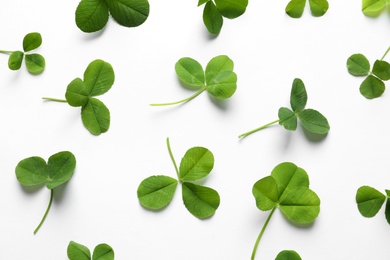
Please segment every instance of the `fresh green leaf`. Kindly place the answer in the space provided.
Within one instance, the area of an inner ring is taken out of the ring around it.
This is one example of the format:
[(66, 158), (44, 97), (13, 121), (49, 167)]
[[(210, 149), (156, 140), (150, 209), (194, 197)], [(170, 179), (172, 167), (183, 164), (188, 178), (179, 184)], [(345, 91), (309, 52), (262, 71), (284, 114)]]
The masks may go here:
[(223, 24), (223, 18), (222, 16), (215, 5), (212, 1), (208, 1), (204, 8), (203, 15), (203, 21), (208, 31), (212, 34), (219, 34), (222, 28)]
[(278, 112), (279, 124), (285, 126), (283, 127), (287, 130), (295, 131), (297, 127), (297, 118), (294, 112), (287, 108), (283, 107), (281, 108), (280, 108)]
[(104, 104), (104, 103), (99, 100), (94, 98), (90, 98), (86, 104), (82, 108), (81, 113), (82, 121), (84, 125), (91, 133), (95, 135), (99, 135), (108, 131), (110, 124), (110, 113), (108, 109)]
[(75, 21), (77, 26), (81, 31), (89, 33), (98, 31), (104, 28), (107, 23), (109, 16), (109, 11), (108, 6), (106, 0), (81, 0), (76, 10), (75, 15)]
[(37, 232), (43, 223), (50, 209), (53, 199), (53, 189), (58, 186), (68, 181), (72, 176), (75, 168), (76, 162), (74, 155), (69, 152), (65, 151), (52, 155), (49, 159), (47, 164), (43, 158), (34, 156), (24, 159), (19, 162), (15, 169), (16, 179), (24, 186), (31, 186), (35, 185), (46, 184), (46, 186), (51, 192), (50, 199), (48, 207), (40, 223), (36, 229), (35, 228), (34, 234)]
[(246, 8), (248, 4), (248, 0), (215, 0), (215, 3), (221, 15), (227, 18), (232, 19), (236, 18), (242, 15), (246, 10)]
[(224, 55), (220, 55), (215, 57), (210, 60), (206, 67), (205, 73), (206, 83), (209, 84), (214, 78), (217, 75), (221, 72), (226, 71), (233, 71), (234, 67), (234, 63), (233, 62), (228, 56)]
[(350, 56), (347, 61), (347, 67), (350, 74), (357, 76), (363, 76), (367, 75), (370, 71), (370, 64), (367, 58), (362, 54), (354, 54)]
[(161, 209), (167, 206), (171, 201), (175, 193), (178, 182), (176, 179), (167, 176), (163, 176), (152, 176), (145, 179), (141, 183), (138, 188), (137, 193), (138, 198), (142, 206), (151, 209), (156, 210)]
[(182, 58), (176, 63), (175, 68), (176, 73), (179, 79), (184, 83), (190, 86), (197, 87), (203, 87), (205, 82), (205, 75), (202, 67), (200, 63), (195, 60), (191, 58), (185, 57), (186, 58)]
[(302, 15), (306, 4), (306, 0), (291, 0), (287, 5), (285, 9), (285, 11), (290, 17), (295, 18), (300, 18)]
[(319, 112), (313, 109), (304, 109), (298, 116), (304, 128), (310, 132), (317, 134), (327, 134), (330, 129), (329, 123), (328, 122), (326, 118)]
[(252, 189), (253, 196), (254, 196), (256, 201), (256, 205), (259, 209), (263, 211), (267, 211), (272, 209), (276, 207), (278, 202), (279, 198), (278, 188), (274, 178), (272, 176), (268, 176), (261, 179), (255, 183)]
[(318, 17), (323, 16), (327, 11), (329, 7), (328, 1), (326, 0), (309, 0), (309, 3), (311, 11), (313, 16)]
[(198, 7), (210, 1), (211, 0), (199, 0), (198, 3)]
[(30, 73), (35, 75), (40, 74), (42, 73), (45, 67), (45, 60), (43, 56), (39, 54), (29, 54), (25, 55), (25, 61), (27, 69)]
[(114, 252), (112, 248), (112, 247), (107, 244), (100, 244), (96, 246), (93, 252), (92, 259), (93, 260), (114, 260)]
[(365, 15), (368, 16), (372, 17), (379, 16), (386, 6), (386, 0), (362, 0), (362, 10)]
[(68, 246), (67, 249), (67, 255), (69, 259), (70, 260), (91, 260), (91, 256), (90, 251), (88, 248), (83, 245), (80, 244), (73, 241), (71, 241)]
[(185, 205), (189, 212), (198, 218), (203, 219), (211, 217), (215, 212), (219, 206), (220, 202), (220, 198), (218, 193), (214, 190), (210, 188), (202, 186), (187, 182), (182, 182), (182, 193), (183, 201)]
[(128, 27), (135, 27), (140, 25), (144, 23), (148, 17), (149, 13), (149, 2), (146, 0), (106, 0), (109, 7), (110, 12), (113, 18), (121, 25)]
[(284, 215), (290, 220), (299, 223), (311, 223), (316, 219), (319, 214), (320, 210), (320, 200), (316, 193), (308, 188), (304, 187), (301, 187), (289, 190), (280, 197), (280, 201), (279, 206)]
[(28, 52), (32, 50), (36, 49), (41, 46), (42, 42), (42, 38), (40, 33), (34, 32), (30, 33), (29, 33), (24, 37), (23, 42), (23, 48), (25, 52)]
[(389, 225), (390, 223), (390, 201), (388, 198), (386, 201), (385, 213), (385, 217)]
[(381, 60), (376, 60), (373, 66), (372, 73), (378, 77), (379, 79), (384, 80), (386, 81), (390, 79), (390, 65), (388, 62)]
[(278, 192), (278, 198), (282, 197), (284, 193), (289, 191), (293, 189), (302, 187), (309, 188), (309, 177), (305, 171), (294, 164), (290, 162), (285, 162), (278, 165), (272, 170), (271, 175), (274, 179), (277, 185)]
[(291, 250), (284, 250), (280, 252), (275, 259), (276, 260), (302, 260), (302, 259), (299, 254), (295, 251)]
[(368, 99), (372, 99), (380, 97), (384, 92), (385, 90), (385, 85), (383, 81), (372, 75), (370, 75), (361, 83), (360, 88), (360, 93), (365, 97)]
[(47, 189), (52, 189), (70, 180), (72, 176), (76, 166), (76, 161), (75, 156), (71, 153), (67, 151), (63, 151), (53, 155), (48, 159), (47, 169), (49, 180), (46, 184)]
[[(266, 220), (253, 248), (251, 259), (255, 259), (257, 248), (264, 232), (277, 207), (279, 207), (283, 214), (290, 220), (296, 223), (311, 223), (318, 217), (320, 210), (320, 200), (316, 193), (309, 189), (309, 179), (307, 174), (304, 170), (289, 162), (285, 162), (276, 166), (271, 173), (271, 175), (261, 179), (254, 184), (252, 191), (256, 201), (256, 206), (262, 211), (271, 210), (271, 212)], [(281, 252), (276, 259), (296, 259), (295, 257), (300, 256), (291, 251), (287, 252)]]
[(115, 77), (114, 72), (112, 66), (108, 63), (102, 60), (93, 60), (88, 66), (84, 74), (84, 81), (87, 92), (91, 96), (96, 96), (101, 95), (107, 92), (111, 88), (114, 83)]
[(290, 98), (290, 102), (292, 110), (296, 113), (300, 113), (305, 107), (307, 102), (307, 93), (305, 87), (305, 86), (302, 80), (298, 78), (297, 78), (293, 80), (292, 88)]
[(15, 170), (17, 179), (23, 186), (31, 186), (38, 185), (46, 183), (48, 179), (48, 175), (46, 162), (43, 158), (34, 156), (24, 159), (18, 163)]
[(24, 57), (24, 53), (20, 51), (13, 51), (9, 57), (8, 61), (8, 65), (9, 69), (14, 70), (19, 70), (21, 66)]
[(211, 171), (214, 165), (214, 157), (212, 153), (207, 149), (203, 147), (193, 147), (187, 151), (181, 161), (180, 165), (179, 176), (181, 181), (192, 181), (201, 179), (207, 176)]
[(221, 72), (214, 76), (210, 81), (206, 87), (206, 89), (208, 93), (216, 98), (221, 99), (226, 99), (231, 97), (235, 92), (237, 88), (237, 76), (234, 72), (230, 71), (221, 71)]
[(362, 216), (369, 218), (374, 217), (378, 212), (382, 206), (386, 199), (386, 196), (374, 188), (367, 186), (362, 186), (357, 190), (356, 197), (356, 201), (358, 205), (358, 209)]
[(84, 82), (80, 78), (76, 78), (68, 85), (65, 96), (67, 101), (69, 105), (76, 107), (83, 106), (88, 102), (89, 98), (89, 92), (86, 87)]

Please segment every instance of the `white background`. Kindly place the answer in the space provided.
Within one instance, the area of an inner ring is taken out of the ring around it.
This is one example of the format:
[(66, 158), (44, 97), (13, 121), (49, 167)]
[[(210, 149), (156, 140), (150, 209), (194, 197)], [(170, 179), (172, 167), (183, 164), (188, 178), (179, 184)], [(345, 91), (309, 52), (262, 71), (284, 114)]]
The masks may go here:
[[(107, 243), (114, 248), (116, 259), (230, 260), (249, 259), (256, 239), (269, 213), (258, 211), (251, 191), (254, 183), (269, 174), (276, 165), (285, 161), (293, 162), (307, 171), (311, 181), (311, 188), (321, 197), (321, 213), (313, 225), (303, 228), (292, 225), (276, 210), (258, 248), (257, 259), (273, 259), (283, 249), (295, 249), (304, 260), (345, 259), (389, 259), (390, 227), (384, 217), (384, 208), (372, 219), (363, 218), (358, 212), (355, 200), (356, 190), (363, 185), (370, 185), (383, 192), (390, 187), (389, 123), (390, 99), (388, 91), (379, 99), (367, 100), (359, 92), (360, 78), (351, 76), (346, 70), (346, 60), (352, 53), (364, 53), (372, 63), (381, 57), (390, 44), (390, 16), (386, 13), (375, 19), (365, 17), (361, 11), (361, 0), (330, 1), (329, 11), (323, 17), (314, 18), (307, 7), (301, 19), (292, 19), (286, 15), (284, 9), (288, 1), (250, 1), (246, 13), (235, 20), (225, 20), (219, 37), (210, 36), (202, 23), (203, 7), (197, 7), (197, 0), (150, 1), (150, 17), (138, 28), (124, 28), (111, 19), (103, 31), (92, 34), (83, 33), (75, 26), (74, 15), (79, 0), (57, 1), (8, 1), (2, 5), (0, 20), (0, 50), (21, 50), (24, 34), (36, 31), (42, 34), (44, 44), (36, 51), (45, 56), (47, 64), (44, 73), (38, 76), (29, 75), (24, 65), (20, 71), (10, 71), (7, 66), (8, 55), (0, 55), (0, 104), (1, 110), (0, 143), (0, 238), (1, 260), (66, 260), (66, 247), (71, 239), (92, 249), (99, 243)], [(152, 212), (140, 207), (136, 193), (137, 187), (144, 178), (156, 174), (176, 176), (165, 142), (169, 136), (173, 153), (178, 163), (186, 150), (194, 146), (205, 146), (215, 155), (215, 167), (204, 184), (217, 190), (221, 197), (220, 207), (211, 219), (200, 220), (191, 215), (182, 204), (180, 186), (170, 206), (159, 212)], [(108, 133), (93, 137), (82, 125), (80, 110), (64, 103), (44, 102), (41, 98), (45, 96), (63, 98), (68, 83), (77, 77), (81, 77), (89, 63), (97, 58), (112, 63), (116, 76), (115, 83), (111, 90), (100, 98), (111, 111), (111, 125)], [(234, 60), (238, 81), (237, 93), (226, 102), (213, 102), (206, 92), (186, 104), (170, 107), (151, 107), (147, 104), (180, 100), (194, 93), (180, 86), (174, 71), (175, 62), (182, 57), (192, 57), (205, 66), (210, 59), (224, 53)], [(46, 210), (50, 194), (48, 189), (25, 189), (17, 182), (14, 169), (19, 161), (30, 156), (40, 156), (46, 159), (53, 154), (67, 149), (76, 155), (77, 165), (73, 177), (67, 184), (55, 189), (53, 206), (45, 222), (37, 234), (32, 234)], [(300, 127), (292, 133), (276, 125), (239, 141), (237, 135), (276, 119), (279, 107), (288, 106), (293, 78), (301, 78), (305, 83), (309, 97), (307, 107), (317, 109), (328, 118), (332, 129), (324, 140), (310, 140)]]

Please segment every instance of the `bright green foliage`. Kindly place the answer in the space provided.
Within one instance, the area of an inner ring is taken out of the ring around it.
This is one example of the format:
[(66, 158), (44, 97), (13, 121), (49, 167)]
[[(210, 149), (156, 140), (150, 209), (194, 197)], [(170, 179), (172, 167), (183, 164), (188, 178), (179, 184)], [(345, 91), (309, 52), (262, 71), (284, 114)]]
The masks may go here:
[(42, 98), (51, 101), (65, 102), (74, 107), (81, 107), (81, 115), (84, 126), (94, 135), (99, 135), (108, 131), (110, 124), (110, 113), (108, 109), (104, 104), (104, 103), (94, 97), (106, 93), (112, 86), (114, 84), (115, 76), (112, 66), (108, 63), (102, 60), (95, 60), (89, 64), (84, 74), (84, 80), (77, 78), (70, 82), (67, 88), (65, 95), (66, 100), (55, 99), (51, 98)]
[(284, 250), (280, 252), (275, 259), (276, 260), (302, 260), (302, 259), (298, 253), (292, 250)]
[(81, 0), (75, 12), (75, 21), (80, 30), (87, 33), (99, 31), (108, 23), (109, 13), (116, 20), (118, 24), (128, 27), (135, 27), (144, 23), (148, 17), (149, 13), (149, 4), (148, 0)]
[(14, 51), (8, 51), (0, 50), (0, 53), (9, 54), (8, 65), (9, 69), (14, 70), (19, 70), (21, 67), (24, 57), (27, 70), (32, 74), (35, 75), (41, 74), (45, 68), (45, 60), (43, 56), (39, 54), (33, 53), (29, 53), (32, 51), (40, 47), (42, 43), (42, 38), (40, 34), (36, 32), (26, 34), (23, 40), (23, 51), (18, 50)]
[(291, 109), (285, 107), (281, 107), (278, 112), (279, 119), (255, 129), (254, 129), (243, 134), (239, 135), (239, 138), (245, 137), (253, 133), (268, 127), (273, 124), (278, 123), (283, 126), (286, 130), (290, 130), (292, 131), (296, 130), (297, 126), (298, 119), (306, 130), (312, 133), (322, 135), (327, 134), (330, 129), (328, 121), (321, 113), (313, 109), (306, 109), (307, 97), (307, 93), (304, 84), (302, 80), (296, 77), (293, 82), (291, 91), (290, 100)]
[(356, 200), (358, 209), (362, 216), (369, 218), (374, 217), (378, 213), (385, 201), (386, 201), (385, 216), (388, 223), (390, 224), (390, 204), (389, 200), (390, 196), (390, 191), (385, 189), (386, 195), (383, 194), (374, 188), (367, 186), (361, 186), (357, 191), (356, 196)]
[(186, 57), (179, 60), (175, 65), (175, 71), (180, 81), (184, 84), (198, 90), (195, 94), (185, 99), (179, 101), (160, 104), (151, 104), (151, 106), (165, 106), (183, 103), (191, 100), (206, 90), (213, 97), (221, 100), (230, 98), (235, 93), (237, 86), (237, 75), (233, 72), (234, 64), (232, 60), (227, 55), (220, 55), (211, 59), (204, 70), (199, 62), (191, 58)]
[(380, 97), (384, 93), (385, 89), (385, 85), (384, 81), (390, 80), (390, 64), (383, 60), (389, 51), (390, 46), (380, 60), (376, 60), (373, 65), (372, 70), (369, 62), (367, 58), (362, 54), (354, 54), (349, 57), (347, 61), (347, 68), (350, 74), (357, 76), (367, 76), (362, 82), (360, 86), (360, 93), (368, 99), (372, 99)]
[[(294, 164), (289, 162), (285, 162), (276, 166), (271, 173), (271, 175), (263, 178), (256, 182), (253, 187), (252, 192), (255, 198), (256, 205), (260, 210), (265, 211), (272, 210), (264, 225), (255, 244), (252, 254), (252, 260), (255, 258), (256, 251), (261, 238), (276, 208), (279, 207), (284, 216), (291, 221), (300, 224), (305, 224), (313, 222), (319, 214), (320, 210), (320, 200), (316, 193), (309, 188), (309, 178), (304, 169), (298, 167)], [(288, 255), (294, 255), (294, 252), (286, 252), (278, 255), (277, 259), (301, 259), (299, 258), (282, 258)]]
[(362, 0), (362, 9), (363, 13), (367, 16), (374, 17), (379, 16), (385, 8), (387, 4), (386, 0)]
[[(285, 9), (285, 11), (290, 17), (295, 18), (300, 18), (302, 15), (305, 8), (306, 2), (308, 0), (291, 0), (287, 5)], [(309, 4), (311, 12), (313, 16), (318, 17), (323, 16), (327, 11), (329, 7), (329, 4), (327, 0), (309, 0)]]
[(171, 151), (169, 140), (167, 138), (167, 144), (168, 150), (176, 171), (178, 179), (163, 175), (151, 176), (143, 180), (138, 187), (137, 194), (139, 201), (143, 207), (153, 210), (159, 210), (167, 206), (172, 200), (179, 182), (182, 184), (182, 197), (184, 205), (191, 214), (198, 218), (203, 219), (208, 218), (214, 215), (220, 203), (220, 198), (218, 192), (208, 187), (192, 183), (192, 181), (197, 181), (208, 176), (214, 165), (214, 156), (208, 149), (201, 147), (194, 147), (189, 149), (181, 160), (180, 167), (178, 168)]
[(107, 244), (100, 244), (96, 246), (93, 252), (92, 257), (89, 249), (83, 245), (80, 244), (73, 241), (71, 241), (68, 246), (67, 249), (67, 253), (69, 260), (114, 260), (114, 252), (112, 248), (112, 247)]
[(34, 156), (21, 160), (16, 167), (15, 171), (17, 179), (23, 186), (27, 186), (44, 185), (51, 191), (51, 195), (49, 205), (43, 218), (41, 222), (34, 232), (34, 234), (37, 232), (44, 221), (49, 210), (53, 199), (53, 189), (66, 182), (69, 181), (72, 176), (76, 166), (76, 160), (73, 154), (67, 151), (63, 151), (53, 155), (50, 157), (47, 163), (43, 158)]
[(223, 24), (223, 17), (230, 19), (236, 18), (242, 15), (246, 10), (248, 4), (248, 0), (199, 0), (198, 5), (199, 6), (206, 4), (204, 8), (203, 15), (203, 20), (206, 27), (208, 31), (212, 34), (219, 34), (222, 28)]

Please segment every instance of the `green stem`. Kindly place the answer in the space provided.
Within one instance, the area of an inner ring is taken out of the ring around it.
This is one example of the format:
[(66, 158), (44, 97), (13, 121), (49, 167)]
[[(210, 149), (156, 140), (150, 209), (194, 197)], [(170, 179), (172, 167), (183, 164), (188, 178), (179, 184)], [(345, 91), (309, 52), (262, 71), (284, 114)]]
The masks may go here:
[(252, 252), (251, 259), (252, 260), (256, 259), (255, 258), (256, 253), (257, 249), (258, 246), (264, 232), (273, 214), (277, 207), (275, 206), (272, 210), (270, 214), (266, 220), (260, 233), (256, 241)]
[(150, 104), (150, 106), (165, 106), (178, 104), (182, 103), (187, 102), (195, 98), (196, 97), (204, 91), (206, 90), (206, 87), (201, 88), (198, 92), (197, 92), (191, 96), (185, 99), (174, 102), (167, 103), (155, 104)]
[(262, 126), (247, 132), (240, 135), (237, 137), (240, 138), (245, 137), (253, 133), (261, 130), (265, 128), (269, 127), (269, 126), (279, 122), (279, 120), (276, 120), (274, 121)]
[(1, 50), (0, 49), (0, 53), (6, 54), (10, 54), (14, 52), (13, 51)]
[(50, 190), (51, 192), (49, 204), (45, 213), (41, 221), (38, 226), (34, 231), (34, 234), (36, 234), (42, 225), (47, 216), (52, 204), (54, 192), (53, 193), (53, 189)]
[(49, 101), (62, 102), (67, 103), (67, 100), (54, 98), (43, 97), (42, 99), (45, 100)]
[(382, 57), (381, 60), (383, 60), (390, 50), (390, 45)]
[(169, 138), (166, 139), (168, 140), (166, 140), (169, 153), (170, 156), (175, 168), (178, 178), (180, 181), (180, 177), (178, 168), (172, 153), (170, 145)]

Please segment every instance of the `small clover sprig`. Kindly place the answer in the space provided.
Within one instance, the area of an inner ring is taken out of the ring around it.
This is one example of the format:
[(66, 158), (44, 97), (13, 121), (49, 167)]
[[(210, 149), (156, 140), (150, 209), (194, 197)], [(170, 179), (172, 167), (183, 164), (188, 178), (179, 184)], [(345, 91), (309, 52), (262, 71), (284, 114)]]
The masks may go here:
[[(295, 18), (299, 18), (302, 16), (307, 0), (291, 0), (288, 4), (285, 9), (285, 11), (290, 17)], [(329, 4), (327, 0), (309, 0), (310, 9), (313, 16), (318, 17), (323, 16), (327, 11), (329, 7)]]
[(81, 244), (72, 241), (68, 244), (67, 251), (67, 255), (69, 260), (114, 260), (114, 251), (110, 245), (104, 243), (96, 246), (93, 251), (92, 257), (91, 258), (91, 253), (89, 249), (85, 246)]
[(75, 12), (75, 22), (79, 29), (87, 33), (99, 31), (104, 28), (108, 21), (109, 15), (111, 15), (116, 21), (119, 24), (126, 27), (135, 27), (144, 23), (149, 15), (149, 4), (148, 0), (81, 0)]
[(305, 109), (307, 101), (307, 94), (304, 83), (301, 79), (297, 78), (293, 80), (292, 88), (290, 98), (290, 102), (292, 110), (288, 108), (284, 107), (279, 109), (278, 114), (279, 119), (255, 129), (242, 134), (238, 136), (240, 138), (245, 137), (253, 133), (268, 127), (269, 126), (278, 123), (283, 126), (287, 130), (295, 131), (297, 127), (297, 119), (299, 119), (303, 127), (310, 132), (316, 134), (327, 134), (330, 128), (328, 121), (321, 113), (313, 109)]
[(347, 68), (350, 74), (357, 76), (367, 76), (363, 81), (360, 86), (360, 93), (368, 99), (372, 99), (380, 97), (384, 93), (385, 89), (385, 83), (382, 81), (386, 81), (390, 79), (390, 64), (383, 60), (386, 56), (390, 50), (390, 46), (384, 54), (380, 60), (376, 60), (371, 71), (370, 61), (362, 54), (354, 54), (349, 57), (347, 61)]
[(113, 85), (115, 78), (114, 72), (112, 66), (108, 63), (102, 60), (93, 60), (88, 66), (84, 73), (84, 80), (77, 78), (72, 81), (68, 86), (65, 95), (66, 100), (53, 98), (43, 97), (44, 100), (68, 103), (70, 106), (77, 107), (81, 107), (81, 115), (84, 126), (94, 135), (99, 135), (108, 131), (110, 124), (110, 112), (104, 103), (94, 97), (106, 93)]
[(44, 71), (45, 67), (45, 59), (42, 55), (35, 53), (29, 53), (32, 51), (40, 47), (42, 43), (42, 38), (40, 33), (36, 32), (32, 32), (24, 36), (23, 43), (23, 51), (18, 50), (12, 51), (0, 50), (0, 53), (9, 54), (8, 65), (9, 69), (14, 70), (19, 70), (21, 67), (24, 57), (27, 70), (32, 74), (36, 75), (40, 74)]
[(73, 154), (67, 151), (63, 151), (50, 156), (47, 163), (43, 158), (35, 156), (21, 160), (17, 165), (15, 171), (17, 180), (24, 186), (35, 186), (44, 184), (51, 192), (49, 204), (45, 213), (40, 223), (34, 231), (35, 235), (46, 218), (53, 202), (54, 190), (57, 187), (70, 180), (76, 167), (76, 160)]
[[(256, 206), (262, 211), (267, 211), (271, 210), (271, 212), (266, 220), (260, 233), (255, 243), (252, 254), (251, 260), (255, 259), (257, 248), (265, 230), (273, 214), (278, 207), (284, 216), (289, 220), (295, 223), (302, 224), (307, 224), (313, 222), (319, 214), (320, 210), (320, 200), (316, 193), (309, 188), (309, 178), (306, 171), (289, 162), (285, 162), (278, 165), (272, 170), (271, 175), (261, 179), (254, 184), (252, 191), (256, 201)], [(282, 253), (285, 254), (294, 254), (292, 253)], [(281, 255), (279, 259), (283, 259)], [(301, 259), (295, 257), (294, 259)]]
[(227, 55), (220, 55), (211, 59), (207, 65), (205, 71), (203, 69), (199, 62), (191, 58), (186, 57), (181, 59), (176, 63), (175, 68), (176, 73), (180, 81), (187, 85), (199, 90), (191, 96), (185, 99), (179, 101), (159, 104), (151, 104), (151, 106), (165, 106), (178, 104), (190, 101), (206, 90), (210, 95), (218, 99), (226, 99), (231, 97), (235, 93), (237, 86), (236, 84), (237, 80), (237, 75), (233, 72), (234, 64), (232, 60)]
[(141, 182), (137, 190), (137, 196), (142, 206), (152, 210), (159, 210), (167, 206), (172, 200), (179, 182), (182, 186), (182, 197), (184, 205), (191, 214), (200, 219), (210, 218), (213, 215), (219, 206), (220, 202), (220, 198), (218, 192), (210, 188), (192, 182), (205, 178), (211, 171), (214, 165), (214, 156), (209, 150), (203, 147), (195, 147), (188, 149), (180, 163), (180, 168), (178, 168), (172, 153), (168, 137), (167, 142), (168, 151), (176, 171), (178, 179), (163, 175), (152, 176), (145, 179)]
[(372, 17), (376, 17), (380, 15), (386, 7), (387, 5), (387, 0), (362, 0), (362, 12), (367, 16)]
[(386, 200), (385, 214), (385, 218), (390, 225), (390, 200), (389, 202), (390, 194), (390, 190), (385, 189), (386, 195), (375, 189), (369, 186), (362, 186), (357, 190), (356, 197), (356, 201), (358, 209), (362, 216), (367, 218), (371, 218), (375, 216), (379, 211)]
[(203, 12), (203, 20), (204, 24), (209, 32), (209, 33), (214, 34), (219, 34), (222, 28), (223, 24), (223, 17), (230, 19), (236, 18), (242, 15), (246, 10), (248, 4), (248, 0), (237, 0), (233, 1), (221, 0), (198, 0), (198, 7), (205, 4)]

